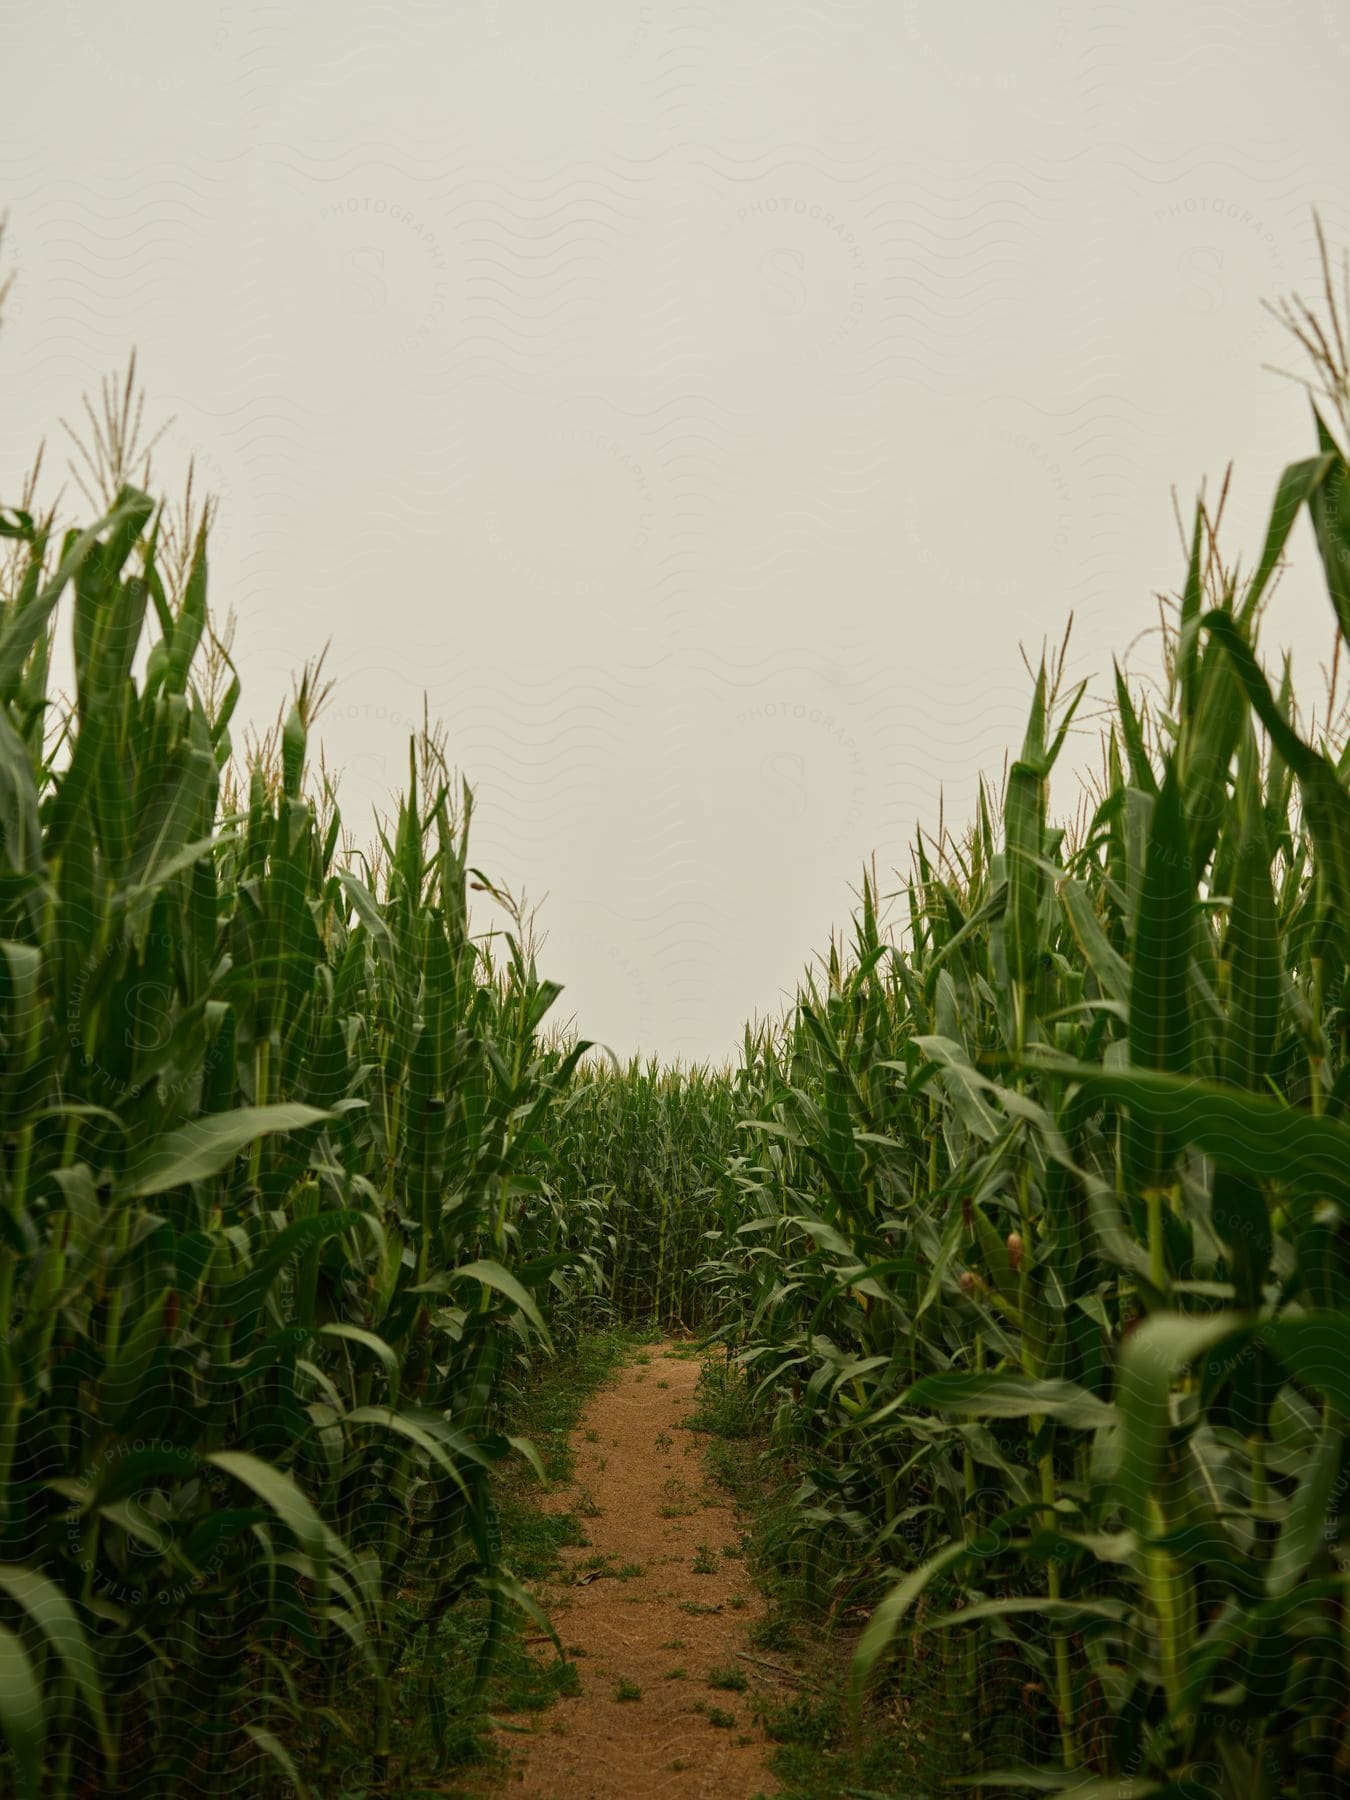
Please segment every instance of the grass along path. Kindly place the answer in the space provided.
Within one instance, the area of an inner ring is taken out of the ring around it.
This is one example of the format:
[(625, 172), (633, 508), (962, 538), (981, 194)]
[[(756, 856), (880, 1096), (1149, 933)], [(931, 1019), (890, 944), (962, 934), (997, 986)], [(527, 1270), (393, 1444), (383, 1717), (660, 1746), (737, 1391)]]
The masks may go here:
[[(553, 1800), (625, 1800), (644, 1793), (668, 1800), (745, 1800), (779, 1791), (765, 1767), (766, 1738), (752, 1716), (751, 1689), (772, 1680), (747, 1637), (763, 1606), (745, 1565), (743, 1538), (732, 1502), (703, 1467), (704, 1439), (688, 1430), (701, 1364), (687, 1347), (667, 1342), (637, 1350), (616, 1380), (593, 1395), (572, 1435), (572, 1484), (541, 1499), (544, 1511), (570, 1512), (581, 1519), (589, 1542), (561, 1548), (559, 1571), (541, 1594), (578, 1673), (575, 1691), (526, 1725), (529, 1735), (502, 1734), (514, 1762), (507, 1789)], [(536, 1649), (542, 1660), (555, 1658), (547, 1642)]]

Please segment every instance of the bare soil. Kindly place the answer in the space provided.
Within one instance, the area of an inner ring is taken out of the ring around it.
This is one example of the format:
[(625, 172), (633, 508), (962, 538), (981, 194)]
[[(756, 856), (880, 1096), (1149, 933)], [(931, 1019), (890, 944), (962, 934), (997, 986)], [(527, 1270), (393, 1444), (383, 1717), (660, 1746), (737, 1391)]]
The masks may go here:
[[(746, 1800), (780, 1791), (764, 1765), (767, 1740), (751, 1718), (751, 1693), (709, 1685), (709, 1672), (731, 1668), (745, 1673), (752, 1689), (776, 1684), (747, 1639), (763, 1607), (741, 1557), (741, 1531), (732, 1505), (704, 1468), (704, 1438), (688, 1430), (700, 1365), (676, 1343), (651, 1345), (592, 1399), (573, 1436), (575, 1484), (544, 1498), (545, 1510), (575, 1510), (592, 1543), (563, 1551), (565, 1573), (541, 1596), (579, 1673), (581, 1692), (539, 1715), (509, 1722), (527, 1727), (529, 1735), (501, 1734), (513, 1759), (505, 1790), (557, 1800), (626, 1800), (649, 1795), (668, 1800)], [(536, 1653), (557, 1654), (547, 1642)]]

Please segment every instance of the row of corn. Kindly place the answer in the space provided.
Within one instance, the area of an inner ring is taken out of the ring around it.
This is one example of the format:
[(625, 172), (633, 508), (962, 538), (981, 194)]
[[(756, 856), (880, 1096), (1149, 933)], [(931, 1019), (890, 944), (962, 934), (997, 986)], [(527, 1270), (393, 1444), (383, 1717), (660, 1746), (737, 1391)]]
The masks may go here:
[[(481, 1622), (480, 1688), (508, 1612), (530, 1602), (503, 1564), (492, 1479), (503, 1458), (533, 1453), (502, 1434), (503, 1385), (549, 1341), (551, 1319), (573, 1326), (600, 1285), (600, 1236), (592, 1213), (560, 1203), (544, 1151), (543, 1120), (565, 1095), (581, 1046), (562, 1054), (539, 1035), (557, 988), (538, 976), (524, 928), (474, 935), (468, 891), (491, 885), (468, 862), (469, 793), (452, 784), (434, 738), (413, 746), (408, 790), (369, 860), (347, 846), (330, 783), (309, 780), (306, 755), (318, 684), (309, 670), (280, 731), (237, 779), (228, 728), (239, 690), (206, 612), (206, 530), (170, 543), (170, 514), (124, 482), (93, 527), (61, 534), (28, 503), (0, 511), (0, 1405), (0, 1793), (35, 1796), (327, 1793), (389, 1777), (400, 1751), (393, 1676), (429, 1657), (448, 1608), (471, 1601)], [(52, 675), (57, 623), (68, 619), (75, 692), (62, 697)]]
[[(908, 1761), (897, 1792), (1067, 1792), (1109, 1800), (1260, 1800), (1348, 1791), (1350, 1759), (1350, 769), (1343, 714), (1299, 715), (1288, 663), (1272, 677), (1257, 654), (1257, 630), (1295, 527), (1321, 558), (1338, 665), (1350, 636), (1350, 483), (1345, 352), (1335, 303), (1320, 333), (1298, 316), (1325, 380), (1314, 454), (1284, 472), (1258, 561), (1242, 578), (1220, 556), (1217, 517), (1197, 508), (1184, 586), (1167, 618), (1162, 676), (1149, 693), (1118, 675), (1094, 790), (1072, 832), (1051, 823), (1047, 787), (1083, 693), (1065, 691), (1062, 654), (1041, 670), (1021, 751), (964, 836), (917, 844), (903, 949), (883, 930), (877, 886), (867, 879), (851, 942), (835, 941), (782, 1024), (752, 1031), (720, 1105), (699, 1083), (697, 1113), (738, 1129), (703, 1129), (720, 1167), (666, 1191), (659, 1230), (680, 1249), (705, 1234), (697, 1295), (773, 1427), (773, 1465), (790, 1476), (790, 1504), (773, 1525), (778, 1572), (821, 1621), (857, 1629), (853, 1698), (886, 1709)], [(603, 1077), (592, 1106), (618, 1170), (679, 1177), (666, 1146), (676, 1089), (639, 1070)], [(690, 1278), (658, 1264), (645, 1278), (657, 1292)], [(652, 1249), (663, 1196), (653, 1193), (644, 1230)]]
[[(557, 987), (538, 976), (524, 923), (475, 935), (468, 893), (493, 885), (469, 863), (470, 798), (425, 734), (410, 760), (408, 791), (367, 859), (345, 841), (332, 787), (306, 769), (319, 685), (308, 672), (278, 735), (237, 779), (229, 728), (239, 689), (206, 611), (206, 532), (175, 531), (138, 485), (118, 479), (93, 527), (60, 535), (27, 499), (0, 518), (0, 1141), (0, 1793), (327, 1793), (396, 1777), (405, 1740), (394, 1681), (430, 1658), (446, 1612), (471, 1603), (481, 1621), (480, 1692), (510, 1609), (533, 1604), (502, 1563), (493, 1468), (531, 1450), (504, 1433), (502, 1397), (516, 1370), (600, 1306), (705, 1327), (727, 1341), (793, 1483), (774, 1554), (823, 1621), (857, 1626), (854, 1698), (887, 1708), (908, 1748), (907, 1790), (1260, 1800), (1335, 1792), (1350, 1779), (1346, 1497), (1350, 1482), (1350, 758), (1333, 703), (1319, 724), (1259, 659), (1256, 634), (1294, 529), (1321, 555), (1339, 652), (1350, 630), (1347, 362), (1335, 307), (1310, 341), (1325, 381), (1315, 454), (1286, 470), (1252, 574), (1229, 571), (1201, 506), (1155, 692), (1118, 680), (1095, 792), (1072, 832), (1051, 824), (1047, 789), (1082, 699), (1043, 667), (1021, 753), (964, 837), (917, 845), (905, 945), (892, 941), (876, 884), (782, 1023), (751, 1028), (733, 1070), (603, 1069), (545, 1031)], [(60, 695), (52, 674), (57, 622), (69, 621), (75, 691)]]
[(967, 836), (916, 852), (906, 952), (885, 943), (869, 885), (850, 946), (803, 986), (791, 1019), (754, 1045), (755, 1100), (709, 1267), (750, 1382), (770, 1407), (797, 1474), (795, 1557), (821, 1607), (872, 1609), (855, 1654), (855, 1693), (936, 1659), (943, 1678), (914, 1768), (969, 1790), (1248, 1800), (1339, 1791), (1350, 1778), (1350, 979), (1350, 756), (1341, 733), (1298, 718), (1287, 664), (1273, 683), (1256, 655), (1257, 621), (1292, 527), (1307, 518), (1323, 564), (1338, 648), (1350, 634), (1350, 478), (1344, 448), (1318, 414), (1316, 454), (1284, 472), (1261, 557), (1247, 580), (1226, 570), (1202, 506), (1158, 688), (1148, 700), (1120, 678), (1093, 800), (1072, 836), (1050, 823), (1046, 788), (1079, 699), (1042, 668), (1023, 745), (997, 805), (984, 793)]

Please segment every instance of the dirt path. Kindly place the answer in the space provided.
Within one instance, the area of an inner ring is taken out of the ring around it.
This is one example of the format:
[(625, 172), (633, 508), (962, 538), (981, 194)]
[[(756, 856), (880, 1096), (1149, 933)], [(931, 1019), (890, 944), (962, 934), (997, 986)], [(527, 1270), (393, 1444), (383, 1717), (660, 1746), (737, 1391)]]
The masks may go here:
[(764, 1767), (765, 1737), (751, 1720), (750, 1695), (737, 1684), (774, 1682), (736, 1652), (752, 1653), (747, 1632), (763, 1609), (740, 1556), (741, 1538), (732, 1506), (703, 1468), (703, 1438), (683, 1428), (693, 1409), (699, 1364), (675, 1343), (647, 1347), (587, 1408), (573, 1437), (576, 1485), (549, 1497), (544, 1505), (579, 1513), (592, 1544), (562, 1552), (569, 1577), (541, 1595), (578, 1670), (581, 1691), (533, 1720), (530, 1736), (503, 1735), (514, 1761), (506, 1789), (552, 1800), (627, 1800), (650, 1795), (666, 1800), (747, 1800), (779, 1790)]

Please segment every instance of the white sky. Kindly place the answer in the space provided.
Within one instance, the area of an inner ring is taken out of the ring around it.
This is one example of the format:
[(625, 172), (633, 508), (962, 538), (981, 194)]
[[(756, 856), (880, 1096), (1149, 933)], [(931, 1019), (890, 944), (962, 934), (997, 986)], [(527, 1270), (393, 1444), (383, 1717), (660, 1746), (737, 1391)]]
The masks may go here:
[[(1260, 298), (1317, 290), (1313, 205), (1337, 248), (1350, 244), (1350, 16), (1336, 0), (1258, 5), (946, 0), (414, 0), (279, 7), (256, 0), (58, 0), (5, 10), (0, 185), (14, 289), (0, 336), (0, 497), (12, 501), (37, 444), (137, 348), (151, 421), (174, 416), (155, 468), (175, 492), (190, 452), (221, 506), (210, 584), (217, 614), (235, 609), (247, 715), (265, 723), (325, 638), (338, 689), (321, 729), (357, 837), (402, 772), (425, 693), (478, 797), (476, 860), (506, 885), (546, 899), (544, 963), (587, 1036), (671, 1058), (729, 1054), (747, 1015), (775, 1010), (848, 907), (864, 857), (906, 869), (915, 824), (965, 818), (975, 778), (1020, 742), (1030, 688), (1018, 656), (1077, 616), (1071, 670), (1097, 687), (1182, 574), (1171, 508), (1237, 461), (1228, 548), (1251, 564), (1279, 470), (1312, 448), (1306, 400), (1260, 365), (1294, 362)], [(1309, 537), (1301, 529), (1265, 646), (1292, 645), (1312, 700), (1332, 632)]]

